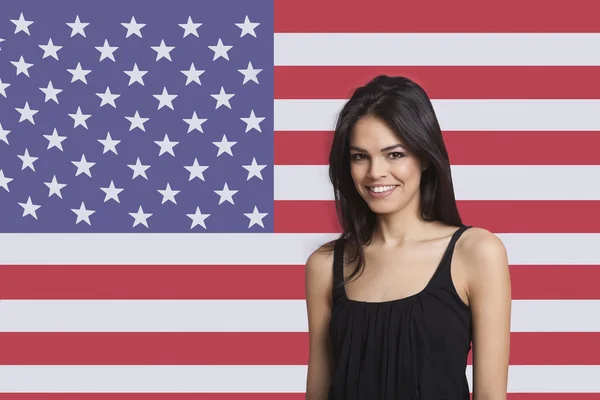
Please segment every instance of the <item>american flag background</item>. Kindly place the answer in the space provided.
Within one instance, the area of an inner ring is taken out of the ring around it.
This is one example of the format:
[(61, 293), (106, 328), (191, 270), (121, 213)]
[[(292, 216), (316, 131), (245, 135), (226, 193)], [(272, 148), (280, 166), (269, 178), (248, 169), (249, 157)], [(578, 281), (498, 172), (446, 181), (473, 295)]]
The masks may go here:
[(303, 263), (317, 246), (339, 234), (327, 171), (327, 160), (336, 114), (354, 89), (378, 74), (405, 75), (422, 85), (431, 97), (449, 150), (457, 200), (464, 223), (485, 228), (500, 236), (508, 251), (513, 289), (509, 400), (600, 400), (600, 4), (587, 0), (564, 2), (506, 0), (502, 2), (394, 1), (241, 0), (148, 2), (140, 0), (81, 1), (3, 0), (0, 6), (0, 399), (108, 399), (297, 400), (304, 398), (308, 345)]

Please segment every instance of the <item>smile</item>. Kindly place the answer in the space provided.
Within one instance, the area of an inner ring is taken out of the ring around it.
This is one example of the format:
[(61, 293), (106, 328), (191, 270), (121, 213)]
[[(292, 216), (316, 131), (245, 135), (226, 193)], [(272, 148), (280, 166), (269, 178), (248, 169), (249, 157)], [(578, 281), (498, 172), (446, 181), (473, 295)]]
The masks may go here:
[(367, 188), (372, 197), (383, 197), (388, 195), (393, 192), (397, 185), (389, 185), (385, 186), (367, 186)]
[(377, 186), (371, 187), (367, 186), (368, 190), (374, 193), (383, 193), (388, 192), (392, 190), (397, 186), (395, 185), (389, 185), (387, 186)]

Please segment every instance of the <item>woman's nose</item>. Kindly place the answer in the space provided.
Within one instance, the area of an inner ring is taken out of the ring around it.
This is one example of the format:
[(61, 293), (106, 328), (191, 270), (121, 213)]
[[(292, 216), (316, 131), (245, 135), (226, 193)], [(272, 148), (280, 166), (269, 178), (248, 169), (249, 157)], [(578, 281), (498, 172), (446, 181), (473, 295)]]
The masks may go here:
[(383, 176), (385, 176), (387, 168), (386, 164), (382, 161), (375, 158), (373, 158), (370, 163), (368, 172), (369, 176), (373, 179), (377, 179)]

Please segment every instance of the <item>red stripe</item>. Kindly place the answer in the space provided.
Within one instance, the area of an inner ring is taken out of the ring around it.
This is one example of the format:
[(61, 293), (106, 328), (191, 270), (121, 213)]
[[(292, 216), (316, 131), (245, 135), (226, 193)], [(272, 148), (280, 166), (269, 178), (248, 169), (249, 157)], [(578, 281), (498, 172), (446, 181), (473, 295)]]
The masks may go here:
[(597, 285), (600, 280), (600, 265), (547, 265), (543, 266), (533, 265), (512, 265), (510, 268), (512, 295), (514, 299), (525, 300), (555, 300), (566, 299), (595, 300), (600, 299), (600, 290)]
[(0, 333), (0, 365), (7, 365), (305, 365), (308, 361), (308, 337), (306, 333), (254, 333), (250, 332), (236, 333), (226, 332), (190, 333), (186, 332), (168, 333), (119, 333)]
[[(110, 393), (17, 393), (13, 394), (5, 393), (0, 393), (0, 400), (305, 400), (305, 393), (237, 393), (233, 394), (225, 393)], [(507, 400), (600, 400), (600, 393), (508, 393)]]
[[(597, 149), (600, 148), (600, 132), (596, 131), (444, 131), (443, 135), (452, 165), (600, 165), (600, 154)], [(274, 165), (328, 165), (328, 159), (334, 131), (276, 131), (274, 135)]]
[[(305, 400), (305, 394), (301, 393), (13, 393), (0, 393), (0, 400)], [(592, 400), (593, 398), (582, 397), (581, 400)], [(529, 399), (519, 399), (516, 400), (539, 400), (535, 398)], [(553, 400), (563, 400), (562, 398), (550, 399)], [(575, 400), (581, 399), (576, 396)]]
[(508, 400), (600, 400), (600, 393), (509, 393), (507, 396)]
[(333, 131), (274, 131), (274, 165), (328, 165), (328, 159), (333, 137)]
[(568, 3), (551, 3), (541, 0), (505, 0), (501, 2), (482, 2), (478, 0), (464, 0), (458, 3), (441, 0), (402, 1), (374, 0), (367, 6), (360, 0), (332, 0), (324, 2), (317, 0), (292, 1), (286, 0), (275, 0), (275, 32), (518, 32), (599, 32), (597, 17), (600, 10), (598, 2), (591, 0), (575, 0)]
[(67, 266), (21, 265), (0, 265), (0, 299), (204, 299), (273, 299), (304, 298), (304, 271), (302, 266), (280, 266), (208, 265), (204, 266), (192, 265), (71, 265)]
[[(306, 365), (308, 361), (308, 333), (238, 333), (221, 332), (217, 333), (0, 333), (0, 365)], [(511, 365), (600, 365), (600, 333), (511, 333)], [(467, 361), (472, 364), (471, 355)]]
[[(13, 394), (5, 393), (0, 393), (0, 400), (305, 400), (305, 393), (299, 393), (205, 393), (96, 393), (17, 393)], [(506, 396), (508, 400), (600, 400), (600, 393), (510, 393)]]
[(277, 66), (274, 71), (275, 99), (349, 99), (353, 89), (365, 84), (376, 75), (382, 74), (407, 76), (422, 86), (432, 99), (593, 99), (600, 97), (600, 82), (597, 78), (600, 73), (600, 67), (595, 66), (406, 66)]
[[(304, 265), (270, 266), (169, 266), (0, 266), (0, 299), (190, 299), (246, 299), (301, 300), (305, 299)], [(600, 292), (597, 287), (600, 277), (600, 265), (511, 265), (513, 299), (600, 299)]]
[[(600, 233), (600, 201), (556, 201), (552, 200), (540, 201), (509, 201), (491, 200), (487, 201), (467, 200), (461, 200), (456, 202), (464, 223), (470, 225), (484, 228), (495, 233)], [(278, 233), (340, 233), (341, 229), (337, 220), (334, 201), (288, 201), (280, 200), (274, 202), (274, 230)], [(310, 214), (310, 218), (305, 217)]]

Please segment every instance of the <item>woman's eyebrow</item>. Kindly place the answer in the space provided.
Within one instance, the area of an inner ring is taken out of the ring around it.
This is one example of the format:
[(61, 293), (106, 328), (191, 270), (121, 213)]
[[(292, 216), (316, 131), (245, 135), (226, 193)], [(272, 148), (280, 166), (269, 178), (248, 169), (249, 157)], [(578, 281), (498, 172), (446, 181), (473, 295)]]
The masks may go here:
[[(405, 147), (401, 144), (397, 144), (389, 146), (388, 146), (380, 150), (383, 152), (395, 149), (395, 148), (400, 147), (404, 148)], [(363, 152), (368, 152), (368, 151), (359, 147), (355, 146), (350, 146), (350, 149), (353, 150)]]

